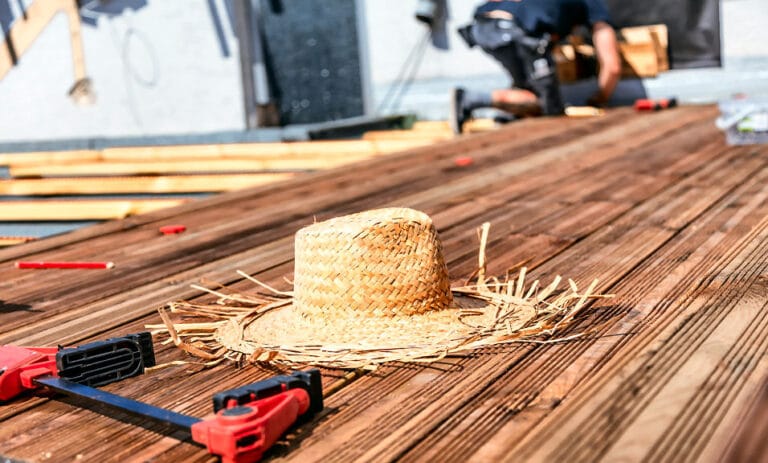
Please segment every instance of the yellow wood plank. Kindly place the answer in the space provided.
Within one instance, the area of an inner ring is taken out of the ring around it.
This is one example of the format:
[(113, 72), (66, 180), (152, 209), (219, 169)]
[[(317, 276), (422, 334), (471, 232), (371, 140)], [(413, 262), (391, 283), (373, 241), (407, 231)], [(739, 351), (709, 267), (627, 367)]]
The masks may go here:
[(430, 140), (420, 140), (416, 139), (412, 140), (390, 140), (378, 140), (372, 141), (376, 148), (376, 152), (380, 154), (385, 154), (404, 151), (433, 144), (434, 142)]
[(469, 133), (476, 133), (489, 131), (498, 129), (500, 125), (494, 120), (489, 118), (482, 118), (478, 119), (472, 119), (466, 122), (463, 128), (464, 132)]
[(101, 151), (93, 150), (52, 151), (0, 154), (0, 165), (14, 166), (95, 162), (100, 161), (122, 161), (126, 162), (141, 161), (212, 159), (261, 159), (268, 160), (278, 158), (309, 159), (315, 162), (319, 158), (373, 155), (405, 150), (432, 143), (431, 139), (417, 139), (345, 140), (301, 142), (262, 143), (245, 143), (197, 145), (149, 146), (107, 148)]
[(604, 115), (604, 110), (595, 107), (589, 106), (571, 106), (565, 108), (565, 112), (566, 116), (571, 117), (589, 117), (600, 116)]
[(188, 159), (203, 158), (215, 159), (221, 156), (219, 145), (188, 145), (154, 146), (116, 147), (103, 149), (100, 153), (99, 160), (120, 161), (156, 160), (184, 158)]
[[(298, 142), (286, 143), (282, 144), (289, 150), (292, 155), (319, 155), (338, 154), (342, 155), (349, 154), (377, 154), (376, 145), (362, 140), (330, 140), (328, 141)], [(235, 145), (229, 145), (229, 149), (235, 147)]]
[(13, 59), (5, 42), (12, 44), (17, 59), (20, 59), (23, 54), (30, 48), (34, 41), (52, 19), (61, 9), (65, 7), (68, 0), (36, 0), (27, 6), (23, 16), (15, 19), (10, 29), (7, 33), (8, 37), (0, 46), (0, 81), (14, 65)]
[(426, 120), (422, 121), (417, 121), (413, 124), (412, 131), (440, 131), (444, 130), (451, 131), (450, 125), (448, 121), (442, 120)]
[[(414, 123), (412, 132), (419, 132), (421, 131), (428, 132), (432, 131), (437, 132), (451, 133), (451, 129), (447, 120), (435, 120), (433, 121), (418, 121)], [(477, 118), (466, 121), (463, 128), (465, 132), (477, 132), (498, 129), (498, 125), (492, 118)]]
[(296, 175), (292, 173), (269, 173), (265, 174), (241, 174), (178, 176), (116, 177), (81, 177), (30, 179), (16, 179), (0, 180), (0, 195), (22, 195), (26, 196), (43, 195), (112, 194), (161, 193), (187, 193), (229, 191), (284, 180)]
[(343, 141), (286, 142), (274, 143), (241, 143), (210, 145), (189, 145), (109, 148), (103, 150), (99, 158), (103, 160), (114, 161), (157, 160), (180, 159), (195, 159), (199, 158), (212, 159), (255, 159), (294, 158), (311, 158), (332, 156), (361, 155), (365, 154), (372, 155), (377, 153), (375, 144), (365, 141)]
[(110, 200), (46, 200), (14, 201), (0, 202), (0, 221), (45, 221), (68, 220), (104, 220), (117, 219), (175, 206), (189, 201), (185, 199), (154, 199), (132, 200)]
[(619, 43), (619, 48), (622, 60), (622, 76), (627, 77), (654, 77), (659, 73), (658, 63), (658, 59), (655, 46), (652, 41), (647, 43), (639, 43), (635, 44), (625, 43)]
[(205, 159), (165, 161), (127, 162), (104, 162), (69, 164), (59, 164), (20, 166), (11, 166), (8, 171), (12, 177), (43, 177), (66, 176), (110, 176), (194, 173), (233, 172), (237, 173), (248, 172), (281, 171), (302, 171), (332, 168), (369, 158), (369, 155), (351, 155), (343, 157), (324, 158), (314, 159), (274, 159), (266, 160), (256, 159), (252, 160), (242, 159)]
[(76, 82), (86, 78), (86, 73), (84, 53), (81, 32), (80, 14), (76, 0), (65, 0), (62, 4), (68, 20), (70, 36), (70, 41), (72, 54), (74, 77)]
[(621, 38), (620, 47), (622, 54), (624, 75), (654, 76), (659, 72), (669, 70), (668, 51), (668, 42), (667, 27), (661, 23), (656, 25), (630, 27), (619, 29), (619, 37)]
[(0, 237), (0, 247), (11, 246), (28, 242), (38, 239), (34, 237), (13, 237), (7, 236), (9, 237)]
[(450, 130), (430, 131), (393, 130), (386, 130), (382, 131), (369, 131), (363, 134), (363, 140), (423, 140), (431, 142), (446, 140), (454, 137), (454, 134)]
[(30, 152), (0, 154), (0, 165), (27, 165), (57, 163), (84, 162), (92, 162), (101, 160), (101, 155), (99, 151), (93, 150), (72, 150), (70, 151), (52, 151)]

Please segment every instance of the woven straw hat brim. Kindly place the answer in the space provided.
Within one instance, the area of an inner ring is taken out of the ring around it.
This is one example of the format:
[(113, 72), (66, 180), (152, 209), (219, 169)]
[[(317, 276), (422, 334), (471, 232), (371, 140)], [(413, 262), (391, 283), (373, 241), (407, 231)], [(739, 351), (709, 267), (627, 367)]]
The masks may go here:
[[(521, 267), (517, 278), (485, 279), (485, 250), (490, 224), (484, 223), (480, 230), (480, 250), (475, 284), (451, 288), (434, 230), (431, 224), (425, 231), (430, 237), (419, 249), (428, 249), (429, 259), (416, 258), (413, 262), (429, 262), (407, 273), (408, 277), (389, 281), (379, 280), (354, 292), (313, 282), (335, 281), (317, 262), (323, 260), (322, 253), (301, 254), (312, 267), (302, 266), (298, 286), (294, 278), (294, 291), (279, 291), (238, 270), (241, 276), (258, 284), (256, 293), (233, 293), (194, 287), (220, 297), (216, 303), (207, 305), (181, 301), (169, 304), (170, 311), (185, 316), (210, 318), (213, 322), (174, 323), (163, 308), (159, 311), (164, 325), (149, 327), (168, 333), (175, 344), (189, 353), (213, 362), (226, 358), (238, 361), (321, 365), (326, 367), (357, 368), (392, 361), (433, 361), (453, 353), (504, 343), (520, 342), (543, 336), (550, 337), (571, 325), (590, 299), (609, 296), (595, 294), (596, 280), (582, 293), (571, 279), (563, 291), (558, 289), (562, 277), (556, 276), (547, 287), (540, 286), (538, 279), (526, 285), (526, 267)], [(370, 276), (370, 269), (360, 269), (356, 261), (374, 262), (367, 253), (360, 253), (340, 266), (330, 266), (342, 274), (348, 268), (354, 270), (340, 281), (359, 281), (360, 275)], [(422, 236), (421, 230), (410, 238), (399, 236), (414, 223), (408, 222), (396, 233), (394, 243), (411, 245)], [(398, 260), (391, 257), (377, 262), (383, 262), (382, 275), (401, 275), (398, 268), (390, 265)], [(446, 288), (426, 294), (418, 288), (425, 274), (433, 276), (426, 288)], [(401, 211), (385, 211), (388, 216), (402, 216)], [(418, 224), (428, 223), (426, 219), (415, 214)], [(566, 339), (574, 339), (582, 335), (578, 332)]]
[[(373, 358), (377, 361), (415, 359), (438, 356), (460, 350), (474, 339), (489, 334), (489, 330), (493, 330), (499, 314), (498, 306), (481, 299), (454, 294), (454, 307), (438, 311), (430, 311), (423, 314), (389, 317), (368, 317), (364, 316), (327, 320), (311, 320), (302, 315), (292, 304), (261, 313), (245, 322), (232, 321), (219, 327), (215, 334), (216, 340), (224, 347), (250, 356), (262, 352), (277, 353), (278, 357), (300, 362), (311, 362), (318, 360), (350, 366), (358, 362), (362, 365), (370, 364)], [(521, 322), (530, 320), (530, 308), (519, 307)], [(505, 320), (514, 320), (514, 316), (505, 316)]]
[[(278, 293), (265, 299), (263, 294), (252, 299), (239, 294), (231, 296), (218, 292), (208, 291), (221, 297), (218, 305), (196, 305), (181, 301), (169, 304), (170, 311), (191, 316), (213, 318), (216, 322), (173, 323), (164, 309), (159, 310), (164, 325), (149, 325), (148, 328), (167, 332), (176, 345), (193, 355), (215, 362), (223, 358), (290, 365), (309, 364), (340, 368), (360, 368), (391, 361), (434, 361), (453, 353), (510, 342), (525, 342), (541, 336), (550, 336), (567, 328), (590, 299), (608, 297), (594, 293), (597, 279), (582, 293), (571, 279), (564, 291), (556, 291), (562, 278), (556, 277), (548, 287), (540, 287), (537, 279), (530, 285), (524, 285), (526, 269), (522, 268), (517, 278), (487, 286), (483, 283), (453, 289), (453, 307), (439, 311), (429, 311), (425, 314), (403, 315), (387, 320), (382, 317), (358, 316), (315, 321), (304, 318), (292, 304), (291, 293)], [(577, 333), (568, 337), (552, 340), (556, 342), (580, 337), (584, 333)]]

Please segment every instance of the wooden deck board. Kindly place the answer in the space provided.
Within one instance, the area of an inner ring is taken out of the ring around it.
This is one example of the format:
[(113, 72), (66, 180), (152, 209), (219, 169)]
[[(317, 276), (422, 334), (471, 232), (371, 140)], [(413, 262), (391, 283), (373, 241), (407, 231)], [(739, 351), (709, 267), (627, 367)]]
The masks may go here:
[(270, 173), (266, 174), (249, 174), (174, 176), (122, 177), (107, 176), (103, 177), (88, 177), (29, 179), (16, 179), (0, 180), (0, 195), (19, 196), (91, 195), (118, 194), (153, 194), (215, 192), (234, 190), (285, 180), (295, 175), (290, 173)]
[(81, 199), (67, 200), (59, 199), (57, 200), (26, 200), (4, 201), (0, 202), (0, 221), (56, 221), (79, 220), (99, 220), (118, 219), (180, 205), (189, 200), (185, 199), (105, 199), (101, 200), (89, 199)]
[[(73, 343), (134, 331), (160, 321), (154, 310), (169, 300), (207, 297), (188, 285), (202, 278), (243, 290), (251, 286), (234, 273), (239, 268), (281, 288), (292, 272), (293, 232), (315, 219), (391, 204), (414, 206), (432, 215), (443, 240), (451, 276), (459, 282), (475, 268), (477, 256), (476, 227), (485, 220), (492, 223), (488, 254), (492, 274), (527, 259), (532, 276), (548, 278), (560, 272), (582, 284), (599, 277), (601, 290), (617, 297), (596, 302), (571, 331), (586, 334), (582, 340), (553, 344), (515, 344), (447, 358), (435, 365), (386, 365), (354, 381), (326, 400), (328, 409), (267, 455), (277, 461), (554, 461), (718, 459), (734, 448), (730, 441), (740, 438), (765, 458), (743, 419), (767, 408), (760, 394), (768, 379), (768, 316), (764, 316), (768, 297), (764, 276), (768, 271), (768, 147), (727, 147), (712, 123), (715, 108), (684, 107), (649, 115), (617, 110), (595, 119), (546, 119), (518, 122), (498, 131), (459, 138), (276, 184), (223, 194), (174, 208), (82, 229), (68, 234), (0, 250), (0, 286), (5, 304), (17, 304), (16, 310), (2, 310), (0, 343), (44, 344)], [(114, 461), (214, 461), (199, 447), (62, 403), (35, 398), (0, 406), (0, 454), (23, 459)], [(179, 365), (108, 386), (108, 390), (197, 415), (207, 414), (210, 392), (270, 376), (270, 371), (222, 365), (207, 369)], [(114, 260), (118, 266), (105, 272), (17, 271), (10, 264), (16, 259), (62, 259), (75, 257)], [(170, 222), (187, 224), (187, 233), (162, 237), (156, 228)], [(155, 344), (162, 361), (188, 358), (172, 346)], [(473, 165), (458, 168), (453, 161), (459, 155), (472, 155)], [(62, 433), (66, 429), (66, 439), (41, 439), (42, 433)], [(326, 385), (341, 373), (325, 369)]]

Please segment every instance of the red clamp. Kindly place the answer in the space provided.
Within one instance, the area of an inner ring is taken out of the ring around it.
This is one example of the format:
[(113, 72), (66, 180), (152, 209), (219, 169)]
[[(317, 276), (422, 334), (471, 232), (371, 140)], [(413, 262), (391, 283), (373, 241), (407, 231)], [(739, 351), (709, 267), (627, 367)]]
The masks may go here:
[(146, 367), (155, 365), (154, 352), (150, 333), (144, 332), (89, 343), (76, 347), (23, 347), (11, 345), (0, 346), (0, 401), (8, 401), (27, 390), (33, 390), (40, 387), (37, 383), (45, 377), (59, 378), (91, 386), (103, 385), (143, 373)]
[(298, 418), (310, 409), (310, 395), (304, 388), (288, 389), (276, 395), (233, 407), (220, 410), (215, 417), (198, 422), (191, 426), (193, 440), (206, 446), (209, 453), (220, 456), (222, 463), (241, 463), (258, 461), (264, 452), (272, 446), (288, 428), (292, 426)]
[(635, 111), (656, 111), (664, 109), (671, 108), (677, 106), (677, 98), (670, 98), (668, 99), (660, 99), (656, 100), (648, 99), (639, 99), (635, 101), (634, 105)]
[(57, 347), (21, 347), (10, 345), (0, 346), (0, 401), (7, 401), (27, 390), (34, 389), (38, 387), (33, 380), (41, 376), (48, 375), (56, 376), (58, 372), (56, 361)]

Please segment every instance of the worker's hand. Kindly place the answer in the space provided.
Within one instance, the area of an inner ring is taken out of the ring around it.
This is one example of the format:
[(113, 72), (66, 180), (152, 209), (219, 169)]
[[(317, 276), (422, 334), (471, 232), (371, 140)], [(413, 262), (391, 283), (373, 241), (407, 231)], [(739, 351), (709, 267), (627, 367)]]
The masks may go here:
[(621, 60), (618, 49), (618, 45), (615, 32), (611, 26), (604, 22), (598, 22), (593, 25), (593, 41), (599, 64), (598, 82), (599, 90), (590, 100), (597, 104), (603, 105), (607, 103), (617, 84), (620, 78), (621, 72)]

